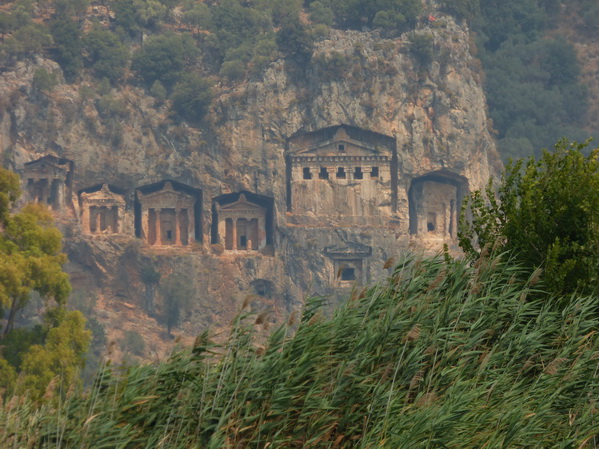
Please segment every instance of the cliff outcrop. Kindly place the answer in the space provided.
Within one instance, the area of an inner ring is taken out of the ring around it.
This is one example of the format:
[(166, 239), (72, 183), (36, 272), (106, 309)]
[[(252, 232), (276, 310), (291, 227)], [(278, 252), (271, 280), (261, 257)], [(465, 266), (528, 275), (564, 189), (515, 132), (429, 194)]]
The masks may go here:
[[(96, 315), (111, 338), (118, 338), (126, 330), (134, 330), (153, 341), (146, 352), (162, 352), (165, 327), (171, 319), (177, 333), (190, 337), (209, 326), (224, 328), (243, 305), (269, 316), (268, 321), (280, 321), (308, 295), (325, 295), (335, 301), (338, 295), (387, 275), (384, 262), (406, 251), (439, 251), (445, 243), (454, 248), (461, 197), (468, 191), (482, 187), (498, 168), (498, 159), (487, 126), (485, 106), (477, 60), (470, 55), (470, 34), (450, 17), (442, 17), (396, 39), (385, 39), (375, 32), (335, 31), (316, 45), (310, 64), (304, 68), (283, 59), (271, 63), (259, 77), (230, 86), (217, 85), (210, 111), (199, 127), (172, 121), (166, 107), (130, 84), (98, 94), (83, 85), (59, 83), (50, 93), (39, 90), (32, 81), (39, 67), (60, 74), (58, 65), (45, 59), (17, 63), (13, 70), (0, 74), (0, 90), (4, 99), (0, 112), (0, 146), (5, 164), (22, 174), (27, 198), (52, 204), (64, 233), (74, 289), (96, 299)], [(162, 289), (169, 278), (183, 284), (192, 297), (184, 300)], [(60, 160), (72, 161), (71, 168), (61, 168)], [(57, 158), (35, 162), (49, 154)]]

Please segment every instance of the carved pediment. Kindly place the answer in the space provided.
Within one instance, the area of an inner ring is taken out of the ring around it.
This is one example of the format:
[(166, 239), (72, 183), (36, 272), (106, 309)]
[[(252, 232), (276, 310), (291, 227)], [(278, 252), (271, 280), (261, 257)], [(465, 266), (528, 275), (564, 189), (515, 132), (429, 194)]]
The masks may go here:
[(81, 197), (85, 202), (97, 204), (104, 204), (125, 205), (125, 200), (123, 195), (116, 193), (111, 191), (107, 184), (103, 184), (100, 190), (88, 193), (86, 192), (81, 193)]
[(63, 166), (47, 161), (34, 161), (32, 164), (25, 167), (25, 176), (36, 175), (52, 177), (65, 177), (67, 172), (67, 167)]
[(228, 215), (229, 213), (233, 214), (233, 213), (241, 215), (247, 214), (256, 215), (264, 215), (266, 212), (266, 208), (251, 202), (247, 200), (244, 194), (242, 193), (237, 201), (224, 205), (219, 205), (219, 211), (223, 214)]
[(310, 133), (305, 138), (301, 136), (294, 138), (290, 142), (290, 153), (295, 157), (317, 157), (346, 156), (350, 157), (363, 156), (382, 156), (391, 155), (393, 149), (388, 142), (384, 140), (389, 138), (385, 135), (380, 142), (372, 138), (371, 133), (367, 133), (364, 140), (360, 139), (360, 135), (355, 132), (351, 136), (344, 126), (338, 126), (333, 134), (329, 133), (330, 128), (323, 133), (316, 132)]
[(363, 258), (368, 257), (372, 254), (372, 247), (358, 243), (352, 242), (347, 243), (338, 245), (332, 245), (325, 248), (324, 253), (329, 257), (335, 259), (359, 259)]
[(174, 190), (171, 182), (166, 182), (161, 190), (145, 194), (138, 190), (137, 194), (139, 199), (145, 202), (158, 201), (176, 201), (182, 199), (189, 201), (193, 201), (195, 199), (190, 195), (186, 194), (186, 193)]

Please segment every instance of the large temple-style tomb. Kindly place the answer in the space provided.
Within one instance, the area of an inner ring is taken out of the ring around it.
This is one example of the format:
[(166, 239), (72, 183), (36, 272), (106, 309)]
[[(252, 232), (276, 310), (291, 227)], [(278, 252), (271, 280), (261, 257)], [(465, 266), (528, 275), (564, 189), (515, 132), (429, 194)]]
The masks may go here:
[(139, 188), (137, 192), (136, 217), (136, 234), (148, 244), (154, 246), (186, 246), (201, 238), (201, 223), (201, 191), (174, 181), (164, 181), (159, 183)]
[[(397, 208), (397, 159), (395, 138), (349, 125), (338, 125), (311, 132), (295, 135), (288, 140), (286, 153), (287, 165), (287, 210), (296, 215), (336, 216), (355, 217), (356, 224), (369, 222), (366, 217), (390, 216)], [(345, 223), (354, 222), (346, 218)]]
[(272, 211), (273, 199), (248, 192), (239, 192), (234, 194), (223, 195), (214, 200), (213, 213), (213, 243), (220, 243), (225, 251), (259, 251), (272, 242)]
[(56, 211), (64, 210), (68, 203), (71, 193), (71, 188), (73, 172), (73, 162), (69, 160), (50, 155), (46, 155), (39, 159), (24, 164), (23, 181), (27, 201), (46, 204)]

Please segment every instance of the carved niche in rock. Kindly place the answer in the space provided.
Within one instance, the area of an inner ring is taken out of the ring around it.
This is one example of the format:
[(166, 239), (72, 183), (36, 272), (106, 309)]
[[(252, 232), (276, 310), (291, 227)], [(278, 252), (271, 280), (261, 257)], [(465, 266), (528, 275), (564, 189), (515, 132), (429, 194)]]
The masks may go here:
[(440, 171), (427, 174), (413, 180), (410, 187), (409, 192), (410, 233), (427, 238), (448, 239), (455, 239), (457, 235), (457, 228), (463, 197), (468, 193), (468, 183), (465, 177), (446, 171)]
[(102, 234), (117, 234), (122, 233), (125, 214), (125, 200), (123, 195), (114, 191), (106, 183), (99, 187), (84, 189), (80, 194), (82, 228), (84, 233), (95, 235)]
[(201, 240), (201, 190), (168, 180), (142, 187), (137, 190), (136, 215), (135, 219), (136, 235), (144, 240), (148, 244), (154, 246), (186, 246), (191, 244), (195, 241)]
[(390, 216), (397, 208), (397, 159), (395, 138), (349, 125), (338, 125), (294, 136), (289, 139), (286, 153), (287, 167), (287, 210), (299, 215), (312, 214), (319, 216), (335, 215), (360, 217), (377, 216)]
[(42, 203), (46, 204), (52, 209), (56, 211), (64, 210), (70, 203), (73, 171), (74, 162), (70, 160), (50, 155), (46, 155), (39, 159), (24, 164), (23, 180), (26, 199), (29, 202)]
[(372, 247), (356, 243), (349, 243), (340, 245), (334, 245), (326, 247), (324, 252), (327, 257), (333, 260), (333, 270), (330, 277), (330, 284), (335, 287), (339, 287), (344, 288), (367, 283), (367, 275), (368, 271), (367, 258), (371, 256), (372, 252)]
[(213, 210), (212, 243), (220, 243), (225, 251), (255, 251), (262, 250), (267, 244), (272, 244), (273, 222), (273, 205), (275, 201), (271, 198), (244, 191), (236, 193), (223, 195), (214, 199)]
[(249, 251), (262, 249), (266, 244), (266, 232), (265, 227), (266, 209), (260, 205), (249, 202), (243, 193), (236, 202), (220, 206), (217, 202), (218, 222), (218, 229), (221, 242), (225, 250), (234, 251), (238, 250)]

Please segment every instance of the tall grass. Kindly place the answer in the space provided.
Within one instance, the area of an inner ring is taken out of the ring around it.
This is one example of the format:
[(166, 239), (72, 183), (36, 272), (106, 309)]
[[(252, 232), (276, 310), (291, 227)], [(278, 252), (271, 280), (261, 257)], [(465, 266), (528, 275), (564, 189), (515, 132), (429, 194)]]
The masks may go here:
[(275, 330), (264, 345), (256, 338), (261, 319), (240, 314), (227, 344), (215, 345), (202, 333), (193, 347), (175, 353), (161, 364), (128, 367), (123, 373), (107, 365), (89, 392), (58, 397), (37, 406), (25, 398), (7, 397), (0, 412), (0, 447), (5, 448), (272, 448), (559, 448), (578, 449), (599, 447), (599, 323), (595, 312), (597, 297), (574, 298), (567, 307), (558, 310), (555, 299), (543, 294), (535, 275), (523, 282), (521, 269), (499, 256), (480, 260), (473, 268), (462, 262), (405, 258), (386, 283), (355, 293), (331, 318), (324, 317), (321, 299), (309, 300), (298, 324), (292, 316), (287, 324)]

